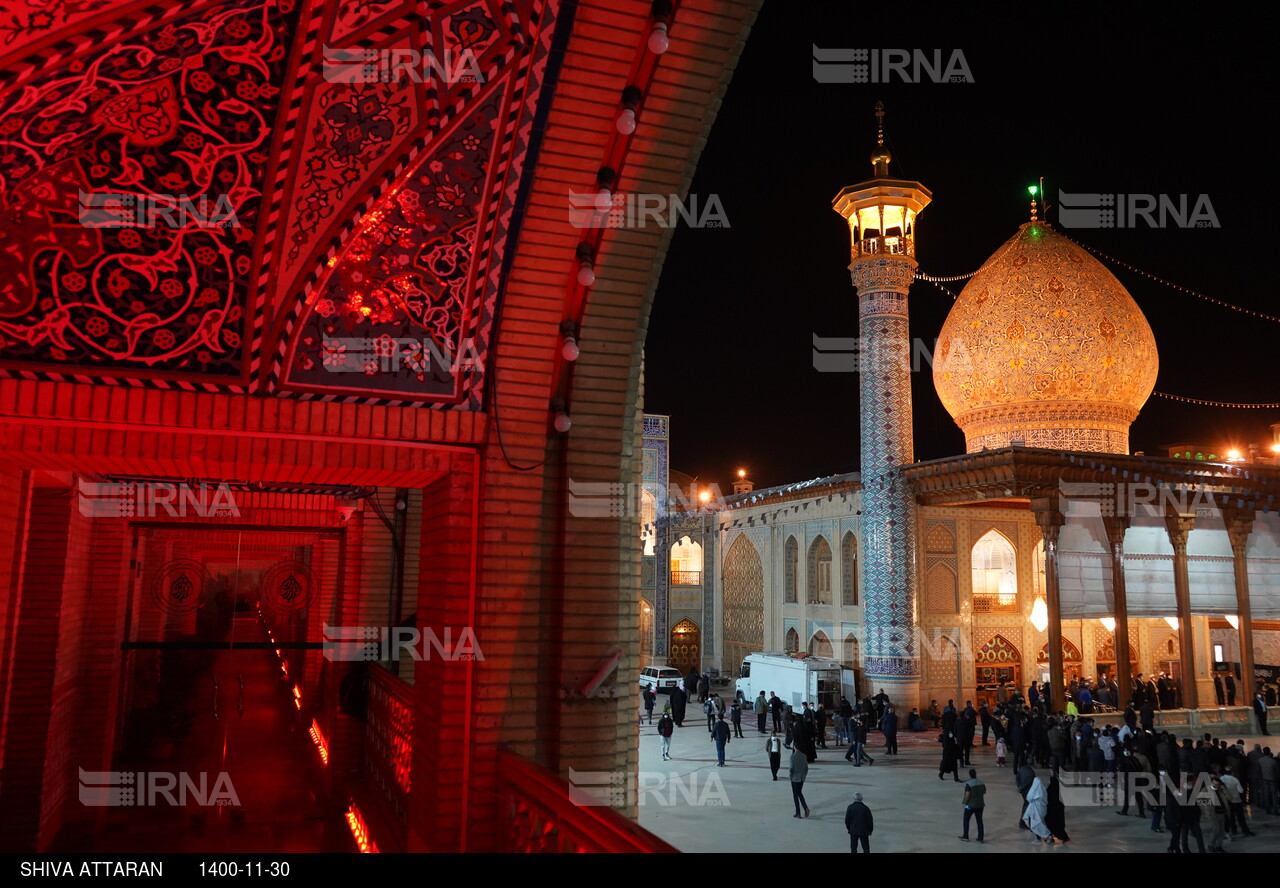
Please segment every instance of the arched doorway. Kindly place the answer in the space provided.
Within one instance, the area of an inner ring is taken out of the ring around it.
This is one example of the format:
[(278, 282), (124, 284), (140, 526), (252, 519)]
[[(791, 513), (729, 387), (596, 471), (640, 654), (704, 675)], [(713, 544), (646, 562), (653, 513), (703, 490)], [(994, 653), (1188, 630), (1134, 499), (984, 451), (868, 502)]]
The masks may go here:
[(828, 658), (834, 658), (834, 652), (832, 644), (826, 633), (820, 630), (811, 638), (809, 645), (809, 653), (814, 656)]
[(1000, 685), (1022, 688), (1021, 666), (1022, 657), (1018, 649), (1001, 635), (995, 635), (992, 639), (980, 647), (975, 653), (976, 681), (976, 696), (981, 700), (985, 699), (991, 707), (997, 704)]
[(788, 652), (799, 652), (799, 635), (795, 628), (789, 628), (785, 634), (785, 650)]
[[(1071, 681), (1078, 681), (1082, 677), (1096, 678), (1096, 676), (1082, 675), (1083, 663), (1083, 658), (1079, 648), (1067, 638), (1061, 638), (1063, 657), (1063, 671), (1064, 679), (1069, 685)], [(1042, 678), (1048, 673), (1048, 641), (1042, 647), (1037, 657), (1037, 662), (1040, 667)], [(1058, 699), (1062, 696), (1060, 692), (1052, 696)], [(1047, 682), (1047, 678), (1043, 679)]]
[(729, 675), (738, 675), (743, 661), (749, 654), (764, 651), (763, 609), (763, 572), (761, 559), (753, 544), (745, 535), (738, 537), (730, 547), (723, 567), (723, 655), (722, 670)]
[(670, 654), (668, 660), (669, 665), (680, 670), (683, 675), (691, 668), (696, 668), (701, 672), (700, 629), (696, 624), (686, 618), (673, 626), (670, 633)]
[[(1114, 679), (1116, 674), (1116, 652), (1115, 635), (1112, 631), (1097, 651), (1095, 661), (1095, 677), (1100, 681), (1104, 674), (1110, 679)], [(1139, 671), (1138, 665), (1138, 649), (1136, 637), (1131, 632), (1129, 651), (1130, 655), (1129, 674), (1135, 677)], [(1121, 689), (1121, 700), (1114, 703), (1123, 709), (1123, 704), (1128, 702), (1129, 696), (1129, 689)]]

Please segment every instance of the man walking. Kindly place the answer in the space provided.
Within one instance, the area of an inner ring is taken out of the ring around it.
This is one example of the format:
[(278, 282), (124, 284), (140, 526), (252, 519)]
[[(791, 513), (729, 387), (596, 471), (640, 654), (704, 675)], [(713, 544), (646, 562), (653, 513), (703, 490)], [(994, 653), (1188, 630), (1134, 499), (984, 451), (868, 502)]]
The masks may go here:
[(1257, 718), (1261, 734), (1265, 735), (1269, 735), (1267, 728), (1267, 716), (1268, 708), (1263, 694), (1260, 690), (1255, 697), (1253, 708)]
[(773, 727), (774, 733), (783, 730), (782, 723), (782, 714), (784, 705), (782, 701), (772, 690), (770, 693), (769, 708), (772, 715)]
[(720, 715), (716, 723), (713, 728), (712, 735), (716, 746), (719, 767), (725, 767), (725, 747), (731, 740), (731, 733), (728, 725), (725, 723), (723, 715)]
[(854, 801), (846, 810), (845, 824), (851, 840), (851, 853), (857, 853), (859, 843), (864, 853), (869, 853), (869, 838), (873, 831), (873, 815), (865, 804), (861, 793), (855, 793)]
[(735, 738), (744, 738), (741, 725), (742, 710), (736, 698), (730, 707), (730, 714)]
[(669, 712), (665, 710), (659, 721), (657, 728), (661, 741), (662, 760), (666, 761), (670, 759), (671, 738), (674, 731), (674, 723)]
[(765, 749), (768, 755), (770, 768), (772, 773), (772, 780), (776, 782), (778, 771), (780, 767), (782, 742), (775, 732), (766, 740)]
[(977, 821), (977, 843), (984, 843), (983, 810), (984, 806), (985, 784), (977, 778), (976, 769), (969, 769), (970, 780), (965, 783), (963, 799), (964, 810), (963, 817), (963, 833), (959, 838), (964, 842), (969, 842), (969, 826), (971, 817)]
[(981, 704), (978, 714), (981, 722), (982, 730), (982, 745), (985, 746), (989, 745), (988, 738), (992, 720), (991, 712), (988, 706), (988, 703), (985, 699)]
[(651, 688), (646, 687), (643, 692), (643, 697), (644, 707), (647, 714), (649, 724), (652, 724), (653, 718), (653, 712), (656, 702), (656, 695)]
[(752, 706), (757, 717), (758, 732), (763, 735), (766, 731), (766, 720), (768, 708), (768, 703), (765, 697), (765, 692), (762, 690)]
[(804, 783), (807, 776), (809, 762), (807, 756), (797, 749), (792, 752), (790, 759), (790, 781), (795, 807), (795, 818), (801, 818), (800, 809), (804, 809), (804, 817), (808, 817), (810, 812), (802, 792)]

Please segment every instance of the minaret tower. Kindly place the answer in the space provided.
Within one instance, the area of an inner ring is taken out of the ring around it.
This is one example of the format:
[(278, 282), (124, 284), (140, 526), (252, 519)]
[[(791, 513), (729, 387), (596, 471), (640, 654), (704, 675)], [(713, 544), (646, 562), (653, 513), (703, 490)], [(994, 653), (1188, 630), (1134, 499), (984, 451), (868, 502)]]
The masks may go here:
[(920, 679), (919, 658), (916, 648), (916, 507), (899, 467), (914, 462), (911, 384), (911, 343), (908, 325), (908, 292), (916, 267), (914, 238), (916, 217), (931, 201), (931, 193), (918, 182), (889, 178), (890, 155), (884, 144), (883, 103), (876, 102), (877, 144), (871, 155), (875, 178), (843, 189), (833, 201), (833, 208), (848, 220), (852, 245), (850, 271), (858, 296), (859, 322), (862, 572), (863, 608), (863, 666), (873, 694), (883, 688), (895, 705), (916, 706)]

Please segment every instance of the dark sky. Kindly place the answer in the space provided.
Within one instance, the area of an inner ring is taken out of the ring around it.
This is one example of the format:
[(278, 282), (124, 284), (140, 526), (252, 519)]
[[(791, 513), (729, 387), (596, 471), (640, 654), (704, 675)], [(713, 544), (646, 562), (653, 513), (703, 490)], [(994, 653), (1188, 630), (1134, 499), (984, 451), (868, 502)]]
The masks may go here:
[[(1271, 314), (1280, 314), (1273, 265), (1277, 259), (1273, 169), (1278, 148), (1270, 22), (1183, 15), (1177, 7), (1150, 7), (1144, 15), (1113, 19), (1059, 4), (1025, 4), (998, 39), (989, 13), (976, 10), (945, 21), (918, 4), (813, 3), (768, 0), (754, 27), (698, 167), (690, 193), (720, 197), (730, 228), (678, 229), (658, 287), (647, 343), (646, 411), (671, 415), (672, 467), (728, 487), (733, 469), (745, 465), (758, 487), (858, 469), (858, 377), (851, 373), (818, 373), (812, 366), (812, 336), (855, 337), (858, 306), (848, 275), (848, 230), (830, 202), (840, 188), (871, 178), (875, 100), (885, 101), (892, 176), (919, 180), (934, 194), (918, 225), (917, 255), (922, 272), (942, 276), (973, 272), (1028, 219), (1027, 186), (1042, 176), (1053, 204), (1059, 187), (1068, 192), (1208, 195), (1221, 227), (1070, 230), (1077, 240), (1187, 288)], [(1222, 308), (1106, 264), (1135, 298), (1153, 328), (1160, 351), (1159, 391), (1223, 401), (1280, 401), (1278, 325)], [(823, 47), (962, 50), (974, 83), (819, 84), (812, 72), (812, 45)], [(1130, 448), (1152, 453), (1180, 440), (1267, 442), (1280, 411), (1198, 407), (1152, 397), (1131, 430)], [(964, 453), (963, 437), (937, 398), (928, 368), (913, 379), (916, 459), (923, 460)], [(934, 285), (917, 281), (911, 289), (912, 335), (934, 342), (952, 302)]]

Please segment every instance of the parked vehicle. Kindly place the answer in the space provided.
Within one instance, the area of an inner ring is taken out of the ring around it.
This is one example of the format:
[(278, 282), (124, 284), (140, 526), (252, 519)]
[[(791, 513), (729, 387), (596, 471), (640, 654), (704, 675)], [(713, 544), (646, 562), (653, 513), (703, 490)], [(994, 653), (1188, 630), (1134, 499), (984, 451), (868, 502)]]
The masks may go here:
[(776, 693), (783, 701), (797, 711), (801, 709), (801, 703), (807, 701), (828, 709), (838, 709), (840, 696), (844, 693), (842, 686), (843, 670), (839, 661), (828, 658), (782, 652), (752, 653), (742, 662), (741, 675), (736, 684), (737, 694), (742, 700), (751, 701), (762, 691)]
[(649, 687), (656, 693), (669, 693), (673, 689), (681, 686), (683, 677), (679, 671), (673, 668), (651, 666), (642, 668), (638, 684), (642, 687)]

